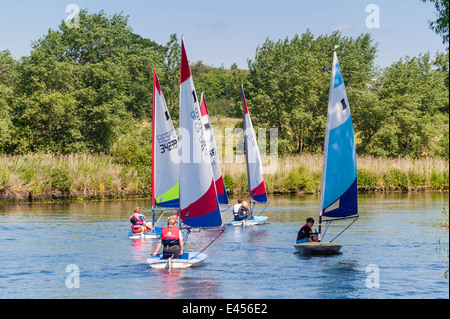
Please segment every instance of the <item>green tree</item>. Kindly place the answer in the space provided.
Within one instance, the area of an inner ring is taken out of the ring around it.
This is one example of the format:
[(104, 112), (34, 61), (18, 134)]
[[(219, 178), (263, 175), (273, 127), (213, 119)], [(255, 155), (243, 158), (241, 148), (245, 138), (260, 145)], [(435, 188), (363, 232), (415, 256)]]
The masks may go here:
[(389, 67), (385, 69), (378, 80), (376, 92), (378, 99), (378, 103), (384, 111), (382, 120), (376, 120), (381, 124), (372, 141), (370, 151), (374, 155), (411, 157), (432, 156), (448, 156), (448, 145), (445, 149), (444, 142), (448, 140), (448, 110), (449, 106), (448, 95), (448, 62), (446, 73), (443, 69), (442, 61), (448, 60), (448, 52), (444, 53), (439, 53), (434, 61), (430, 57), (429, 53), (422, 54), (417, 57), (406, 57), (394, 63)]
[(12, 136), (13, 126), (11, 104), (14, 97), (15, 84), (17, 80), (18, 74), (17, 69), (18, 63), (11, 55), (9, 51), (0, 51), (0, 153), (1, 153), (9, 149)]
[(373, 77), (374, 71), (373, 61), (376, 53), (376, 48), (368, 34), (364, 34), (355, 39), (341, 36), (337, 31), (329, 36), (320, 36), (315, 38), (309, 30), (300, 36), (296, 35), (291, 39), (274, 41), (267, 39), (265, 43), (257, 49), (255, 59), (249, 62), (249, 68), (250, 72), (246, 91), (249, 107), (256, 125), (270, 127), (276, 127), (278, 131), (280, 152), (285, 153), (309, 151), (314, 152), (322, 151), (323, 145), (323, 139), (325, 128), (331, 68), (334, 44), (340, 44), (338, 55), (341, 68), (348, 93), (367, 90), (366, 84)]
[(436, 21), (429, 21), (430, 28), (436, 32), (436, 33), (442, 37), (442, 41), (444, 44), (449, 43), (449, 0), (422, 0), (422, 2), (432, 2), (435, 6), (437, 17)]
[(19, 68), (20, 78), (13, 107), (16, 142), (12, 151), (20, 153), (46, 151), (61, 153), (84, 151), (107, 152), (119, 135), (133, 129), (133, 120), (141, 120), (149, 117), (151, 103), (152, 69), (164, 65), (164, 48), (149, 40), (134, 34), (128, 24), (128, 18), (119, 13), (109, 17), (103, 12), (88, 14), (86, 10), (81, 10), (79, 17), (79, 27), (71, 27), (63, 21), (57, 30), (49, 30), (47, 34), (34, 43), (30, 56), (22, 58)]

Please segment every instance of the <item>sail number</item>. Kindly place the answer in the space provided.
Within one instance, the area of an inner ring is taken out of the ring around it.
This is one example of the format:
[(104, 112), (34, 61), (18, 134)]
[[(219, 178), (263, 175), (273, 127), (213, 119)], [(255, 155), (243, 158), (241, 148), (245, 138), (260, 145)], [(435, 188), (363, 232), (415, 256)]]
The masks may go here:
[(177, 137), (174, 129), (171, 130), (171, 131), (163, 133), (159, 135), (157, 135), (157, 140), (159, 144), (160, 149), (160, 153), (164, 153), (173, 149), (177, 149)]

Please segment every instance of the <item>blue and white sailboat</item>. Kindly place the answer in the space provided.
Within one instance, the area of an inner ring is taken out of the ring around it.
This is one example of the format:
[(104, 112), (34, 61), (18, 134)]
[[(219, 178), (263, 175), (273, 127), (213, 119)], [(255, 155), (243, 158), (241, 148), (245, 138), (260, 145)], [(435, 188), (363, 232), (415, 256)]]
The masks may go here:
[[(354, 218), (353, 223), (358, 216), (357, 189), (357, 173), (355, 144), (352, 120), (350, 109), (342, 76), (336, 53), (334, 51), (329, 96), (323, 161), (319, 221), (319, 242), (312, 242), (294, 245), (296, 249), (300, 251), (323, 252), (338, 252), (342, 245), (331, 243), (334, 239), (327, 243), (322, 241), (322, 222), (328, 222), (339, 219)], [(329, 218), (328, 220), (322, 220), (323, 216)]]

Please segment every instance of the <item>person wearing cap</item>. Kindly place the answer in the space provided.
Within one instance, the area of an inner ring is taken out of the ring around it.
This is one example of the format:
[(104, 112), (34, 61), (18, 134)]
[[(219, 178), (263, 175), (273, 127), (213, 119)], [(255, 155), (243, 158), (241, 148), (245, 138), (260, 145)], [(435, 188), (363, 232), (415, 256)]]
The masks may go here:
[(248, 206), (248, 203), (241, 198), (239, 198), (238, 201), (238, 203), (233, 206), (233, 211), (234, 219), (235, 221), (239, 221), (244, 220), (250, 217)]

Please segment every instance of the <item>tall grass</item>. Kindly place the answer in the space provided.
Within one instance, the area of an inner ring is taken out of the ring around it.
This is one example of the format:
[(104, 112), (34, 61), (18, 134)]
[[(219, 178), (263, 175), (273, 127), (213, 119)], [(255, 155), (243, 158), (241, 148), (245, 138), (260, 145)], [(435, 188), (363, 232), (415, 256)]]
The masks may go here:
[(12, 192), (14, 193), (27, 192), (33, 195), (44, 193), (48, 191), (57, 190), (64, 192), (81, 192), (86, 195), (100, 195), (106, 193), (120, 193), (121, 190), (132, 190), (140, 188), (139, 177), (136, 171), (131, 168), (121, 165), (115, 164), (113, 158), (105, 155), (90, 155), (86, 154), (60, 155), (41, 154), (37, 155), (11, 156), (0, 156), (0, 193)]
[[(406, 191), (427, 189), (432, 190), (448, 189), (449, 181), (449, 162), (445, 160), (432, 158), (415, 159), (401, 158), (394, 159), (384, 158), (376, 158), (369, 156), (357, 156), (358, 184), (359, 190), (393, 191), (397, 190)], [(303, 154), (299, 155), (282, 157), (278, 158), (276, 173), (264, 175), (269, 193), (292, 193), (298, 192), (315, 193), (320, 191), (320, 187), (322, 171), (322, 154)], [(247, 189), (246, 164), (236, 163), (221, 163), (223, 174), (230, 176), (235, 184), (235, 191), (245, 193)]]
[[(124, 192), (149, 195), (149, 186), (148, 173), (152, 167), (150, 162), (143, 173), (134, 167), (107, 155), (94, 155), (86, 154), (60, 155), (41, 154), (37, 155), (9, 156), (0, 156), (0, 199), (2, 194), (27, 193), (33, 196), (56, 190), (65, 193), (75, 193), (82, 197), (87, 197), (108, 195), (119, 196)], [(401, 158), (397, 159), (377, 158), (366, 156), (358, 156), (357, 160), (358, 170), (358, 190), (365, 190), (389, 191), (434, 190), (448, 189), (449, 181), (449, 165), (448, 161), (430, 158), (418, 159), (411, 159)], [(264, 174), (268, 193), (319, 193), (322, 171), (322, 156), (317, 154), (301, 154), (301, 155), (278, 157), (276, 168), (271, 174)], [(222, 160), (221, 166), (227, 188), (233, 189), (236, 194), (247, 194), (247, 177), (245, 160), (241, 157), (239, 162), (235, 159), (231, 164)]]

